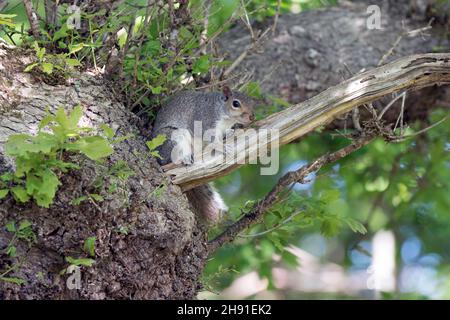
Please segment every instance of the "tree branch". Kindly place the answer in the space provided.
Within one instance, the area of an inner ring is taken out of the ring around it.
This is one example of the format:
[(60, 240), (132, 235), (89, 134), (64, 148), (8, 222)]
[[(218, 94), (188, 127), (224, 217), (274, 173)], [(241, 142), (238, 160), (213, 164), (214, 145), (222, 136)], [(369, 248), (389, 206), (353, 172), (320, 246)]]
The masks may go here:
[(309, 164), (304, 166), (297, 170), (289, 172), (279, 179), (278, 183), (273, 188), (264, 198), (255, 204), (251, 211), (225, 230), (225, 231), (209, 243), (208, 250), (210, 254), (223, 245), (228, 242), (230, 242), (241, 232), (257, 222), (258, 222), (263, 215), (278, 199), (279, 194), (293, 183), (304, 183), (306, 178), (310, 173), (318, 171), (322, 167), (327, 164), (332, 163), (342, 158), (366, 145), (374, 139), (373, 135), (362, 137), (354, 141), (349, 145), (333, 153), (324, 155)]
[[(450, 53), (434, 54), (430, 53), (410, 56), (399, 59), (391, 63), (357, 75), (338, 85), (330, 88), (310, 99), (279, 112), (255, 124), (257, 129), (274, 129), (279, 131), (279, 146), (286, 144), (301, 137), (317, 128), (330, 122), (338, 116), (348, 112), (358, 106), (372, 102), (388, 94), (411, 88), (418, 89), (434, 85), (450, 84)], [(232, 161), (222, 161), (222, 155), (212, 157), (205, 152), (202, 161), (189, 166), (178, 166), (170, 165), (164, 168), (174, 184), (180, 185), (185, 191), (231, 172), (250, 160), (256, 159), (259, 148), (268, 148), (274, 141), (270, 139), (263, 142), (259, 138), (258, 130), (252, 132), (248, 131), (244, 134), (252, 140), (260, 142), (247, 145), (244, 139), (238, 139), (239, 143), (227, 146), (227, 151), (238, 156)]]

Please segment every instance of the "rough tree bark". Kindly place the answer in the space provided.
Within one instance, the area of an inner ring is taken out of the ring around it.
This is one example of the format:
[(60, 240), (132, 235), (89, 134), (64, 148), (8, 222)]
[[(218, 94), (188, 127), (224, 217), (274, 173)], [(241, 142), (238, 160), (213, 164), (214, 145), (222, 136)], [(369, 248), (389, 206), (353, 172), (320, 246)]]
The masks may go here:
[[(19, 261), (21, 266), (9, 275), (23, 278), (28, 282), (20, 286), (0, 281), (0, 299), (77, 298), (88, 299), (143, 298), (194, 298), (199, 288), (199, 277), (207, 257), (206, 234), (197, 224), (196, 220), (179, 188), (171, 184), (153, 159), (145, 158), (146, 149), (145, 140), (133, 124), (134, 118), (115, 97), (111, 89), (103, 80), (88, 74), (77, 75), (70, 84), (48, 85), (31, 75), (22, 72), (29, 60), (26, 53), (1, 47), (0, 52), (0, 172), (11, 169), (12, 161), (4, 156), (2, 146), (10, 134), (21, 132), (34, 133), (47, 107), (53, 112), (60, 104), (68, 109), (79, 103), (83, 107), (85, 124), (96, 128), (100, 123), (107, 123), (121, 135), (135, 133), (134, 137), (117, 145), (114, 153), (103, 166), (85, 160), (81, 169), (62, 176), (62, 185), (52, 206), (46, 210), (33, 204), (19, 205), (10, 198), (0, 201), (0, 249), (4, 249), (12, 236), (3, 226), (9, 221), (31, 220), (38, 242), (30, 247), (25, 243), (17, 242), (18, 259), (13, 261), (3, 253), (0, 257), (0, 271)], [(364, 7), (358, 8), (336, 8), (279, 17), (277, 37), (265, 46), (262, 56), (252, 55), (239, 66), (254, 71), (255, 79), (262, 82), (263, 89), (294, 102), (299, 102), (342, 80), (338, 73), (344, 61), (353, 72), (375, 65), (402, 31), (399, 23), (405, 16), (405, 11), (386, 11), (382, 16), (394, 23), (383, 23), (386, 29), (367, 33), (363, 17)], [(104, 168), (119, 160), (126, 161), (136, 174), (122, 185), (119, 193), (108, 196), (100, 204), (84, 203), (78, 206), (68, 205), (72, 199), (93, 191), (92, 181), (104, 172)], [(67, 290), (65, 276), (60, 276), (59, 271), (67, 266), (64, 256), (82, 257), (82, 246), (85, 238), (96, 235), (96, 262), (93, 267), (82, 269), (82, 290)], [(402, 40), (394, 57), (430, 51), (440, 43), (440, 35), (432, 32), (432, 37)], [(246, 34), (238, 29), (221, 39), (222, 47), (230, 52), (239, 52), (244, 46)], [(268, 67), (274, 60), (283, 62), (270, 76)], [(405, 19), (414, 27), (422, 27), (424, 23)], [(121, 227), (129, 230), (127, 235), (120, 231)]]
[[(0, 53), (0, 121), (0, 173), (11, 168), (11, 161), (3, 155), (3, 146), (8, 136), (17, 133), (34, 133), (47, 108), (53, 113), (59, 105), (69, 110), (79, 103), (84, 111), (83, 124), (94, 128), (105, 122), (117, 131), (119, 136), (131, 133), (135, 136), (117, 145), (114, 153), (106, 163), (101, 166), (89, 161), (83, 161), (81, 170), (76, 170), (62, 176), (62, 185), (53, 204), (49, 209), (40, 208), (33, 203), (19, 205), (11, 197), (0, 201), (0, 247), (2, 251), (0, 258), (0, 270), (4, 271), (13, 263), (20, 263), (20, 268), (8, 275), (23, 278), (28, 282), (22, 286), (0, 281), (0, 299), (31, 299), (42, 298), (61, 299), (65, 298), (102, 299), (130, 298), (135, 299), (194, 298), (198, 288), (198, 278), (205, 260), (205, 233), (198, 229), (195, 218), (179, 188), (171, 185), (154, 160), (146, 157), (145, 139), (132, 124), (135, 119), (114, 97), (102, 81), (87, 74), (80, 75), (69, 85), (50, 86), (23, 72), (24, 66), (31, 61), (17, 49), (12, 50), (1, 48)], [(124, 160), (135, 173), (117, 192), (106, 196), (105, 201), (96, 204), (84, 203), (78, 206), (69, 205), (70, 201), (94, 190), (92, 184), (104, 171), (103, 167), (107, 167), (119, 160)], [(96, 262), (93, 267), (82, 269), (82, 290), (67, 290), (66, 283), (67, 276), (60, 276), (59, 272), (68, 265), (63, 259), (68, 256), (77, 257), (85, 256), (82, 250), (84, 239), (96, 235)], [(38, 242), (30, 247), (26, 243), (17, 242), (18, 259), (10, 259), (3, 253), (12, 236), (4, 227), (7, 221), (20, 221), (26, 219), (31, 220)], [(129, 229), (127, 236), (119, 231), (121, 227)], [(158, 195), (157, 188), (165, 190), (162, 196)]]

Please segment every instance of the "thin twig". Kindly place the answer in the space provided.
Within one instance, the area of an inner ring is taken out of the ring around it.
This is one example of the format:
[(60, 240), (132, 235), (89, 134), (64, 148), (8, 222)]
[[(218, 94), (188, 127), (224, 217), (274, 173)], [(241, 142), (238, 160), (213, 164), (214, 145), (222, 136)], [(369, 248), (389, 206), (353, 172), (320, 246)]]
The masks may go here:
[(409, 31), (407, 31), (399, 35), (391, 47), (382, 57), (378, 63), (377, 66), (381, 66), (385, 62), (387, 58), (393, 54), (393, 52), (403, 38), (403, 37), (407, 36), (411, 36), (412, 37), (417, 35), (423, 33), (423, 32), (431, 29), (431, 20), (428, 25), (425, 27)]
[(403, 135), (403, 122), (404, 112), (406, 97), (406, 93), (405, 91), (402, 95), (402, 99), (401, 108), (400, 112), (399, 117), (398, 117), (393, 130), (395, 132), (396, 129), (400, 121), (400, 135)]
[(221, 77), (222, 79), (227, 77), (247, 56), (250, 52), (254, 50), (258, 47), (259, 47), (263, 40), (267, 34), (267, 33), (272, 29), (268, 28), (254, 41), (243, 51), (223, 73)]
[(416, 136), (422, 134), (439, 125), (444, 122), (450, 118), (450, 115), (447, 115), (442, 119), (435, 123), (427, 127), (412, 134), (406, 135), (405, 135), (398, 137), (393, 136), (392, 139), (392, 141), (399, 142)]
[(249, 29), (252, 41), (256, 39), (255, 34), (248, 15), (245, 4), (243, 0), (241, 0), (241, 6), (244, 12), (244, 16), (242, 17), (241, 18), (248, 29)]
[(276, 230), (285, 225), (292, 220), (292, 219), (303, 211), (296, 211), (287, 218), (281, 222), (276, 224), (276, 225), (264, 231), (252, 234), (244, 235), (238, 235), (239, 237), (244, 238), (249, 238), (258, 237), (269, 233)]
[(382, 118), (385, 112), (399, 99), (403, 97), (406, 93), (407, 92), (404, 92), (399, 95), (398, 95), (388, 103), (378, 116), (377, 120), (380, 121)]
[(207, 37), (209, 21), (210, 12), (211, 8), (212, 0), (206, 0), (205, 3), (205, 10), (203, 22), (203, 31), (201, 32), (200, 39), (200, 46), (202, 49), (201, 53), (206, 55), (206, 46), (203, 45), (207, 42), (208, 37)]
[(276, 32), (278, 22), (281, 8), (281, 0), (278, 0), (277, 4), (277, 8), (275, 16), (274, 21), (272, 28), (272, 36), (274, 36)]

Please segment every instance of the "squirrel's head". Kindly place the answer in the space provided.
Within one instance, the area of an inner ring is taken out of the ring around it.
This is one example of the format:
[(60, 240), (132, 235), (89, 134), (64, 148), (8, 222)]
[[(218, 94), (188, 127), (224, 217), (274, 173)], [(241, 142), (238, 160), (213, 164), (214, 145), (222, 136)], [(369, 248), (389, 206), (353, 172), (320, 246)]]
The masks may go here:
[(244, 125), (248, 125), (255, 120), (254, 110), (255, 106), (255, 101), (246, 95), (242, 93), (234, 91), (231, 91), (229, 87), (223, 87), (223, 95), (224, 93), (226, 103), (225, 104), (227, 113), (231, 118), (235, 119), (237, 123)]

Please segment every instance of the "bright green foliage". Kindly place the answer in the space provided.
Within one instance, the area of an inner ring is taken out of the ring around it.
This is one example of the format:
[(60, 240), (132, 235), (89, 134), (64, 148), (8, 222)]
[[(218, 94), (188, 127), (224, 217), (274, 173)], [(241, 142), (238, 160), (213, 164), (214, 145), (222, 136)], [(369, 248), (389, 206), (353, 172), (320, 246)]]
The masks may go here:
[(15, 277), (0, 277), (0, 281), (3, 281), (13, 283), (19, 285), (26, 283), (26, 280), (25, 280), (21, 278)]
[[(98, 135), (88, 135), (94, 129), (77, 126), (83, 114), (80, 106), (76, 106), (70, 114), (66, 114), (61, 106), (53, 116), (49, 114), (41, 121), (37, 135), (33, 136), (25, 134), (11, 135), (5, 145), (5, 150), (7, 154), (15, 159), (16, 169), (14, 174), (7, 173), (0, 176), (0, 198), (5, 197), (9, 191), (18, 202), (26, 202), (33, 198), (39, 206), (48, 207), (52, 203), (58, 188), (61, 184), (58, 174), (73, 169), (79, 168), (77, 164), (64, 161), (65, 152), (80, 153), (92, 160), (100, 160), (110, 155), (113, 151), (111, 144), (106, 138)], [(47, 127), (49, 132), (43, 131)], [(106, 135), (110, 135), (109, 131)]]
[(90, 237), (85, 240), (83, 248), (86, 253), (90, 255), (88, 256), (95, 257), (95, 245), (96, 237)]
[(4, 25), (10, 27), (14, 27), (15, 25), (13, 21), (13, 18), (17, 16), (14, 14), (0, 14), (0, 25)]
[[(36, 235), (32, 229), (32, 225), (30, 221), (26, 220), (22, 220), (18, 225), (13, 221), (8, 222), (4, 227), (9, 233), (12, 233), (12, 237), (5, 249), (4, 252), (11, 259), (19, 257), (17, 251), (16, 245), (18, 241), (25, 241), (30, 248), (36, 241)], [(7, 275), (16, 270), (20, 268), (20, 262), (11, 264), (6, 270), (0, 270), (0, 281), (3, 281), (13, 283), (19, 285), (26, 283), (25, 280), (18, 277), (11, 277)]]
[(36, 40), (33, 44), (36, 54), (37, 62), (30, 63), (24, 70), (24, 72), (29, 72), (36, 68), (39, 68), (41, 72), (49, 75), (56, 71), (66, 74), (68, 70), (74, 69), (72, 68), (82, 64), (76, 59), (70, 58), (68, 57), (75, 52), (77, 52), (73, 50), (66, 54), (46, 54), (46, 47), (39, 47), (38, 43)]
[(13, 221), (8, 222), (5, 227), (8, 232), (13, 233), (13, 236), (8, 245), (5, 251), (7, 255), (13, 258), (17, 256), (15, 244), (17, 240), (24, 240), (30, 245), (36, 242), (36, 236), (32, 229), (32, 225), (30, 221), (26, 220), (22, 220), (18, 226), (15, 225), (17, 224)]
[(67, 258), (66, 256), (66, 261), (72, 265), (77, 266), (82, 266), (91, 267), (95, 262), (95, 260), (87, 258), (73, 258), (69, 256)]
[(163, 144), (166, 140), (166, 136), (161, 134), (151, 140), (146, 142), (146, 144), (150, 151), (150, 154), (153, 156), (161, 159), (161, 157), (158, 151), (156, 150), (155, 149)]

